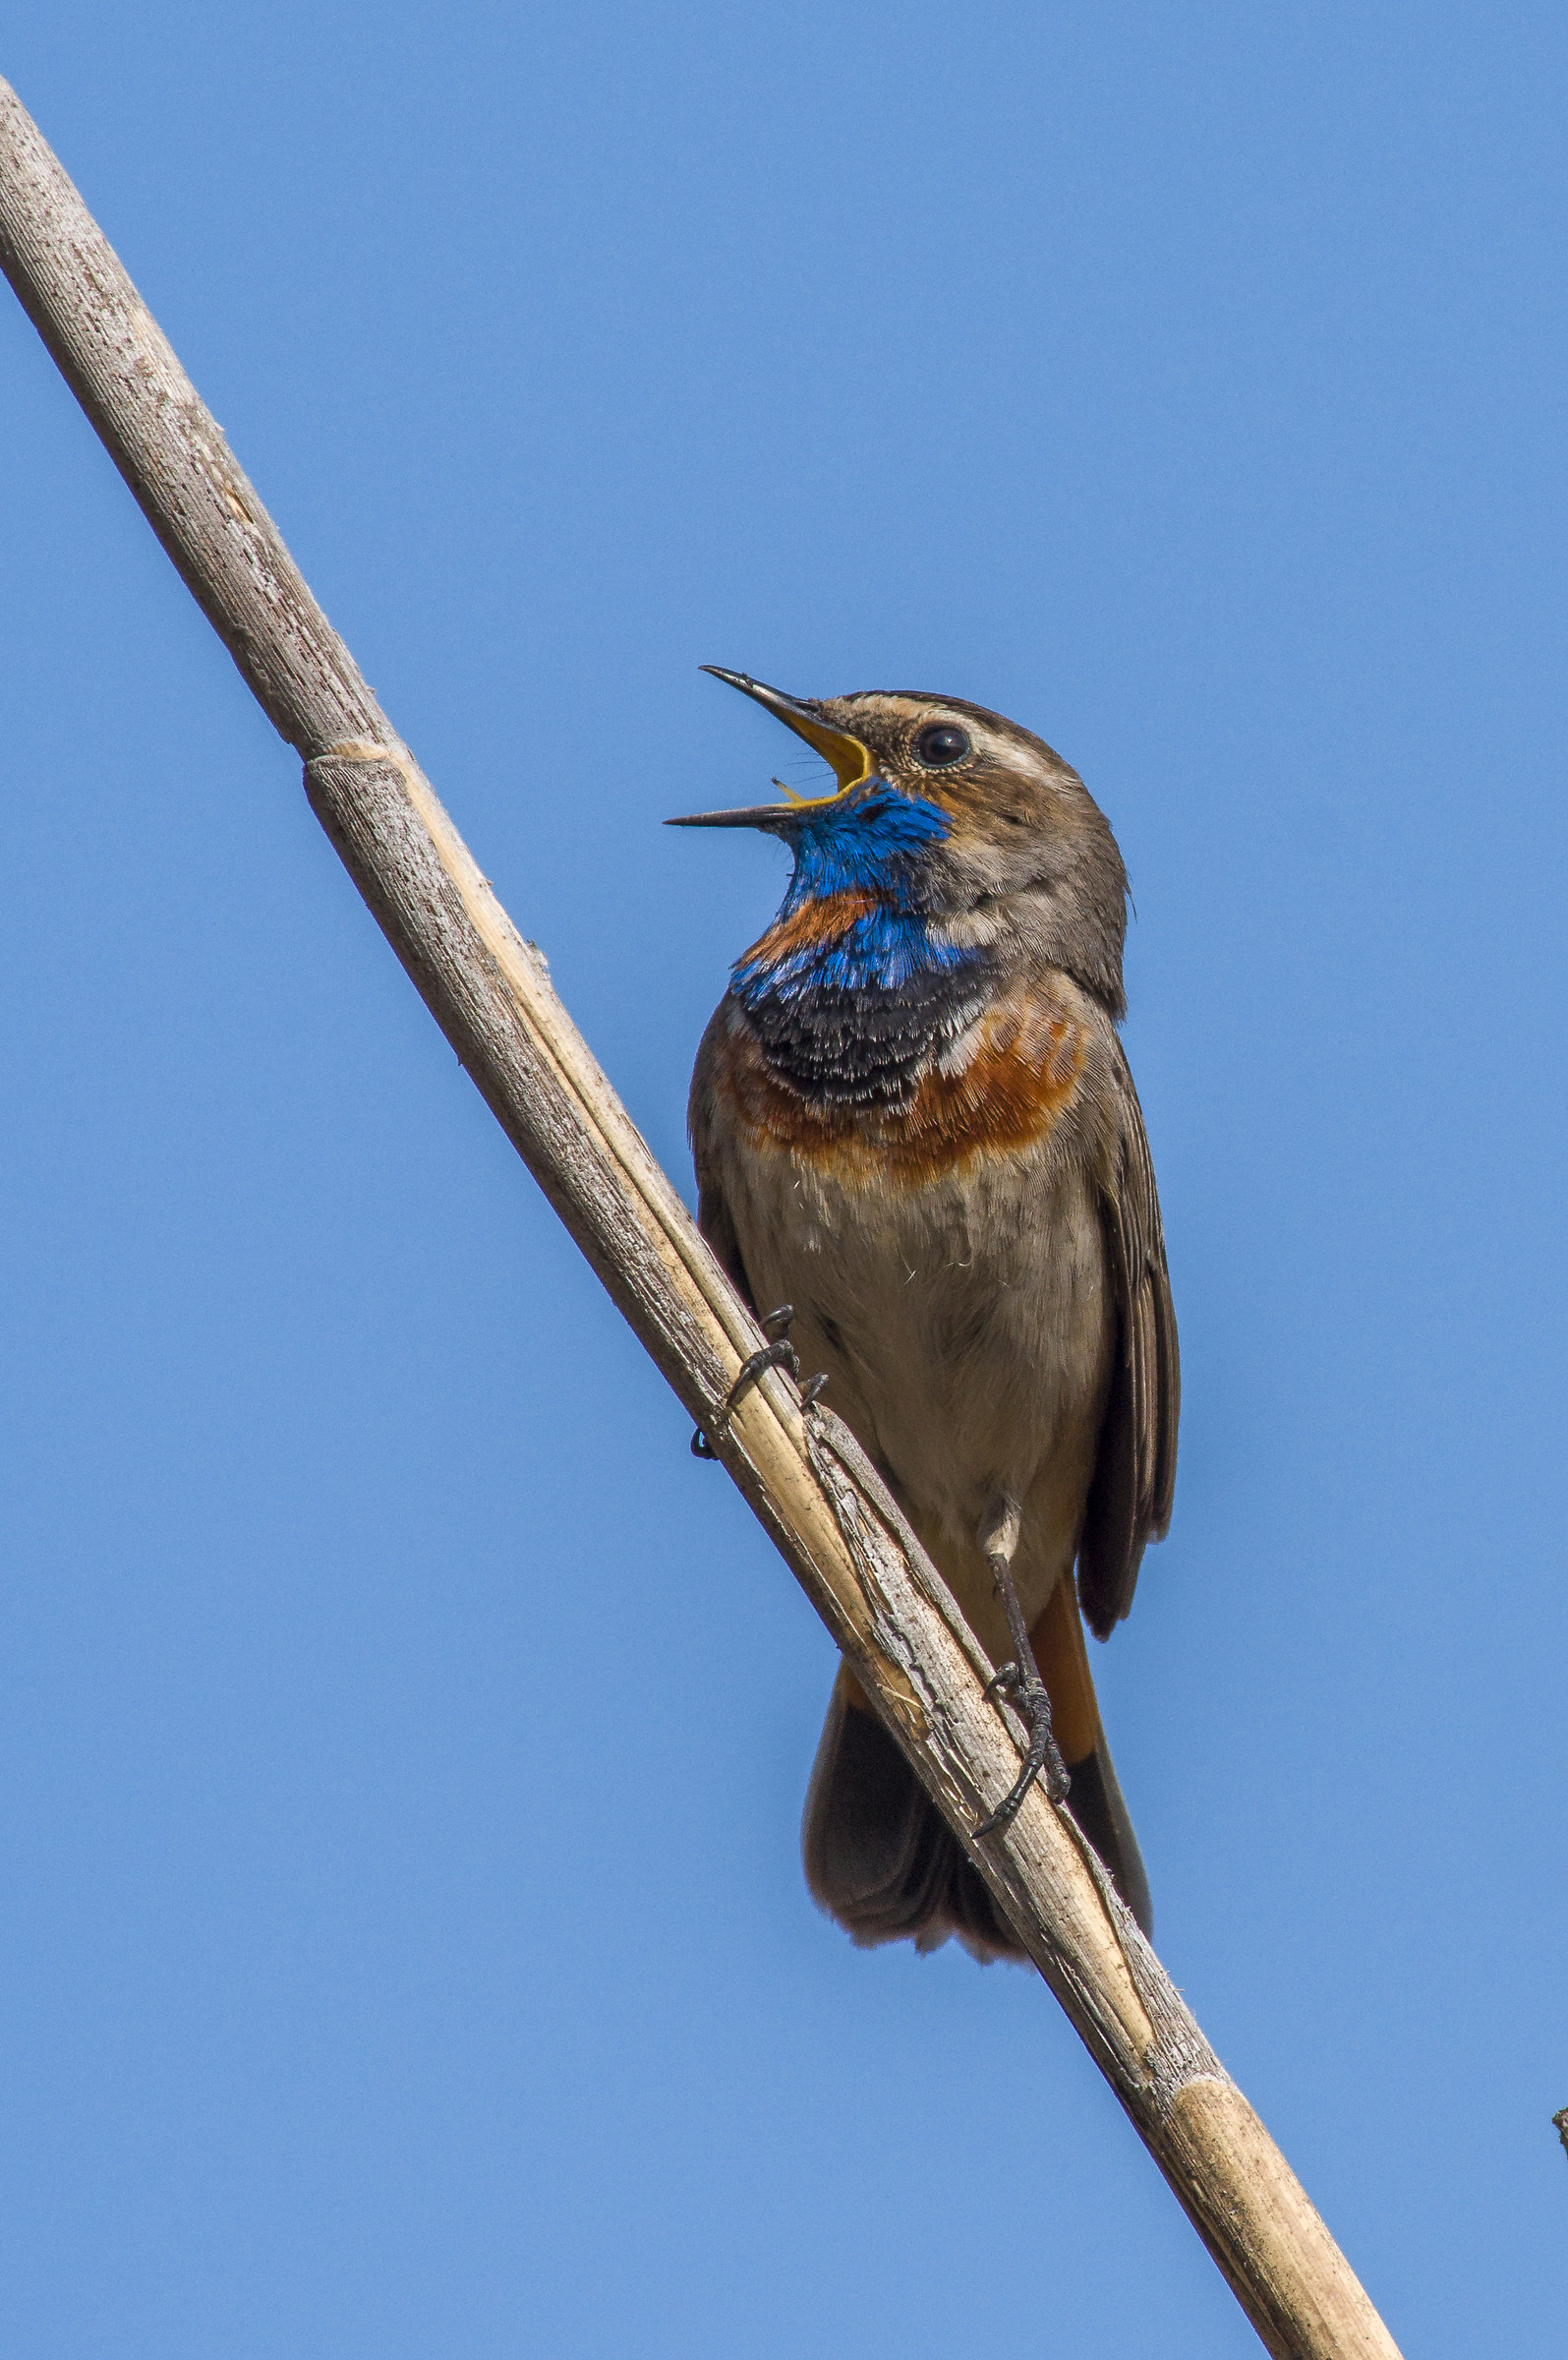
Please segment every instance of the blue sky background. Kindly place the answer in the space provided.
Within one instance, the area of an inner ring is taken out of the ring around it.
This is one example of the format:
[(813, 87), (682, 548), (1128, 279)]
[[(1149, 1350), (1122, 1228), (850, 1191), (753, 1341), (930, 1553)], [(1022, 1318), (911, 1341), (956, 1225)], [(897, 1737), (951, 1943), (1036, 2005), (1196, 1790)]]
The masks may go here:
[[(704, 1017), (782, 888), (777, 846), (662, 833), (666, 813), (754, 796), (792, 746), (695, 667), (714, 660), (808, 692), (914, 684), (975, 697), (1041, 731), (1078, 766), (1116, 825), (1134, 882), (1129, 1038), (1162, 1185), (1187, 1381), (1177, 1521), (1097, 1671), (1170, 1967), (1412, 2355), (1551, 2351), (1561, 2342), (1568, 2168), (1547, 2117), (1568, 2099), (1563, 1161), (1563, 16), (1544, 6), (1196, 4), (665, 6), (53, 5), (11, 20), (1, 64), (80, 183), (362, 663), (680, 1185), (686, 1074)], [(0, 879), (4, 1357), (0, 2334), (17, 2360), (369, 2360), (484, 2355), (1248, 2354), (1251, 2333), (1044, 1987), (1026, 1973), (853, 1949), (808, 1903), (795, 1841), (833, 1649), (517, 1164), (336, 865), (274, 740), (16, 308), (0, 301), (0, 629), (8, 839)]]

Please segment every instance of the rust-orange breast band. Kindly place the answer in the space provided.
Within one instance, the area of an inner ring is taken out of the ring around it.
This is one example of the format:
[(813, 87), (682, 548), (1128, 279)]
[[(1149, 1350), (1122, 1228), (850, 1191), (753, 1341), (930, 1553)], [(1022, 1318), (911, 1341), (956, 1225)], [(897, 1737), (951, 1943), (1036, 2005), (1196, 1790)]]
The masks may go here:
[(785, 1150), (850, 1184), (880, 1181), (919, 1188), (981, 1155), (1016, 1152), (1045, 1139), (1074, 1099), (1087, 1046), (1085, 1030), (1061, 1008), (1033, 996), (1006, 1001), (978, 1022), (967, 1058), (956, 1072), (930, 1065), (905, 1102), (896, 1105), (822, 1102), (799, 1092), (770, 1063), (748, 1024), (733, 1024), (718, 1057), (713, 1085), (733, 1110), (737, 1129), (755, 1150)]

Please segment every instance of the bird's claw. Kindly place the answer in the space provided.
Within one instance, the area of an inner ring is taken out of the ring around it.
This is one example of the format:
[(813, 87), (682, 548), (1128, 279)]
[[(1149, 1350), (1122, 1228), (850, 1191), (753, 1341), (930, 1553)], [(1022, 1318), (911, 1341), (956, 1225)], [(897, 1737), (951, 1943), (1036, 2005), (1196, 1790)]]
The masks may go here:
[(784, 1368), (799, 1382), (799, 1358), (788, 1337), (794, 1315), (792, 1304), (784, 1304), (769, 1314), (759, 1323), (770, 1341), (744, 1361), (721, 1408), (718, 1423), (726, 1423), (743, 1396), (770, 1367)]
[[(769, 1368), (784, 1368), (799, 1383), (800, 1367), (798, 1356), (787, 1335), (794, 1317), (793, 1306), (784, 1303), (758, 1323), (771, 1341), (744, 1361), (714, 1421), (715, 1433), (726, 1425), (743, 1397)], [(812, 1378), (801, 1389), (802, 1407), (812, 1405), (829, 1381), (826, 1372)], [(707, 1434), (700, 1427), (692, 1437), (691, 1449), (694, 1456), (707, 1459), (718, 1456)]]
[(1010, 1825), (1029, 1789), (1043, 1773), (1046, 1795), (1053, 1805), (1065, 1802), (1072, 1783), (1054, 1736), (1049, 1698), (1042, 1682), (1020, 1674), (1016, 1662), (1000, 1668), (986, 1684), (987, 1696), (1009, 1692), (1029, 1728), (1028, 1743), (1021, 1769), (1012, 1789), (974, 1830), (976, 1839), (984, 1838)]

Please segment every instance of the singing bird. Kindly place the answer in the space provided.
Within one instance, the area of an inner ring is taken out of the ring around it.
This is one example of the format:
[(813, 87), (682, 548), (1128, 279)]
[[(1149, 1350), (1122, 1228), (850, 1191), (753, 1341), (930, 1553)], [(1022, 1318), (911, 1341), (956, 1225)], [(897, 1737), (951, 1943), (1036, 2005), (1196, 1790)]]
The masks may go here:
[[(1147, 1880), (1100, 1721), (1081, 1624), (1103, 1639), (1130, 1609), (1145, 1543), (1164, 1536), (1172, 1509), (1179, 1401), (1178, 1343), (1155, 1183), (1138, 1102), (1121, 1042), (1127, 874), (1109, 824), (1074, 771), (1039, 738), (989, 710), (952, 697), (881, 691), (806, 700), (709, 666), (787, 726), (832, 766), (836, 793), (686, 817), (670, 824), (758, 828), (784, 839), (794, 867), (778, 918), (737, 963), (696, 1059), (689, 1112), (702, 1231), (754, 1312), (793, 1306), (791, 1340), (904, 1509), (1030, 1730), (1019, 1778), (978, 1832), (1004, 1824), (1038, 1772), (1072, 1811), (1144, 1929), (1151, 1923)], [(863, 1945), (908, 1936), (928, 1950), (954, 1934), (981, 1960), (1022, 1952), (846, 1664), (837, 1678), (806, 1801), (802, 1842), (807, 1880), (816, 1900)]]

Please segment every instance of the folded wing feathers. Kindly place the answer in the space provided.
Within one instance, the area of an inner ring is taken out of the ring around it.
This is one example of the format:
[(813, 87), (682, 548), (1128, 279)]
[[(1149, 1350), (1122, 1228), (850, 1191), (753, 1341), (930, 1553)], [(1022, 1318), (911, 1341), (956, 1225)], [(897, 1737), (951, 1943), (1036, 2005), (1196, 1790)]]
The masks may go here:
[(1177, 1338), (1154, 1174), (1135, 1090), (1123, 1061), (1114, 1176), (1105, 1192), (1105, 1232), (1119, 1315), (1120, 1348), (1079, 1561), (1079, 1593), (1090, 1626), (1102, 1637), (1130, 1611), (1144, 1546), (1167, 1531), (1173, 1500), (1180, 1386)]

